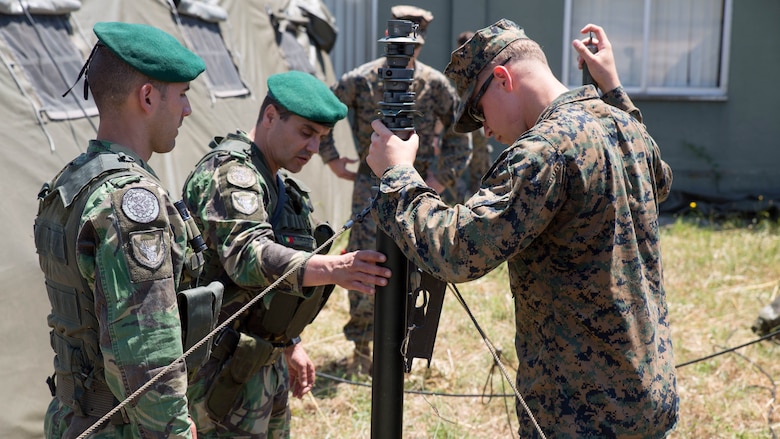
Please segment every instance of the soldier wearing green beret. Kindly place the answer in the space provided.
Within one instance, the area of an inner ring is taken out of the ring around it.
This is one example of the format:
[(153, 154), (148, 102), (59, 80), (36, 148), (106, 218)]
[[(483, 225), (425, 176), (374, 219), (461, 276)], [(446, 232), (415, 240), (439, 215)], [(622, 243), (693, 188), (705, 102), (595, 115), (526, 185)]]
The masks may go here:
[[(609, 42), (602, 28), (589, 24), (581, 32), (595, 34), (599, 52), (592, 55), (578, 39), (573, 45), (604, 93), (601, 97), (592, 84), (570, 90), (552, 74), (542, 49), (512, 21), (502, 20), (481, 30), (453, 52), (445, 73), (455, 84), (462, 101), (455, 124), (456, 131), (469, 132), (484, 127), (485, 134), (508, 146), (483, 177), (480, 190), (461, 205), (447, 207), (413, 168), (417, 137), (402, 141), (377, 120), (367, 161), (376, 175), (381, 175), (381, 190), (375, 212), (378, 223), (416, 265), (450, 282), (473, 281), (506, 262), (516, 314), (517, 388), (545, 437), (567, 438), (584, 437), (666, 437), (677, 423), (679, 405), (669, 318), (663, 283), (657, 204), (667, 198), (672, 180), (671, 168), (661, 159), (658, 146), (641, 122), (641, 115), (621, 88)], [(541, 436), (526, 410), (518, 402), (519, 436), (528, 439)]]
[(269, 77), (268, 90), (254, 128), (248, 133), (240, 131), (214, 138), (210, 145), (212, 150), (203, 157), (188, 177), (183, 190), (184, 199), (204, 235), (208, 248), (204, 253), (206, 265), (201, 283), (220, 280), (226, 284), (220, 323), (232, 315), (279, 277), (310, 256), (307, 262), (221, 333), (210, 360), (196, 373), (188, 391), (192, 411), (201, 438), (253, 437), (289, 437), (290, 413), (288, 403), (288, 391), (298, 398), (310, 390), (314, 382), (314, 366), (300, 343), (299, 335), (324, 305), (335, 284), (372, 295), (376, 285), (385, 285), (389, 270), (376, 264), (385, 261), (384, 255), (372, 250), (350, 252), (342, 255), (310, 254), (333, 233), (329, 226), (316, 220), (308, 188), (289, 174), (298, 173), (318, 150), (320, 143), (336, 122), (346, 117), (347, 109), (320, 80), (304, 72), (292, 71)]
[(39, 209), (34, 228), (36, 247), (52, 308), (48, 321), (51, 331), (55, 373), (48, 381), (54, 397), (44, 418), (46, 438), (73, 438), (91, 428), (90, 438), (142, 437), (147, 438), (195, 438), (194, 425), (188, 415), (186, 394), (187, 372), (183, 364), (166, 373), (150, 388), (101, 425), (95, 422), (182, 355), (182, 336), (176, 294), (187, 257), (188, 231), (171, 198), (147, 163), (152, 154), (172, 151), (179, 127), (191, 110), (186, 94), (190, 82), (206, 69), (203, 61), (167, 33), (147, 25), (100, 22), (93, 27), (98, 40), (83, 70), (86, 80), (84, 94), (91, 90), (100, 115), (97, 137), (90, 142), (86, 152), (74, 159), (39, 192)]

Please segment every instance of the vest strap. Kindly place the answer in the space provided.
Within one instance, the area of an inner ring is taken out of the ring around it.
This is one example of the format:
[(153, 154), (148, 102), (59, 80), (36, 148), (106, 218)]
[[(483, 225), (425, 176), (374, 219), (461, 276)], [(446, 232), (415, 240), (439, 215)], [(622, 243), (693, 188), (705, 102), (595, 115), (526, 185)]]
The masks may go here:
[[(71, 408), (77, 416), (101, 418), (119, 404), (119, 402), (110, 390), (107, 384), (99, 381), (93, 380), (88, 388), (81, 385), (80, 382), (78, 386), (80, 395), (77, 399), (76, 394), (77, 386), (72, 376), (64, 376), (56, 373), (56, 385), (55, 393), (57, 398), (65, 405)], [(120, 425), (129, 423), (129, 419), (126, 412), (123, 407), (109, 419), (113, 425)]]

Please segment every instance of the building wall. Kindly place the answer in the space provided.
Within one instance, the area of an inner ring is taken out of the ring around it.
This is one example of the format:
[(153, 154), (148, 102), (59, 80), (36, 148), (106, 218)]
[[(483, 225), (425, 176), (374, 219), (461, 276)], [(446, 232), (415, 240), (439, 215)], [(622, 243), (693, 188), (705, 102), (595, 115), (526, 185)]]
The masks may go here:
[(638, 102), (646, 118), (646, 123), (663, 149), (663, 153), (675, 171), (675, 188), (699, 194), (731, 195), (750, 194), (776, 197), (780, 191), (780, 172), (776, 171), (780, 159), (780, 125), (778, 116), (773, 107), (780, 97), (775, 78), (780, 70), (780, 28), (776, 25), (780, 17), (780, 2), (773, 0), (754, 0), (749, 2), (734, 1), (733, 8), (728, 90), (728, 99), (723, 102), (683, 102), (642, 100)]
[[(767, 207), (768, 199), (780, 200), (780, 173), (776, 169), (780, 160), (780, 125), (778, 114), (773, 107), (780, 97), (780, 90), (774, 83), (780, 69), (780, 2), (773, 0), (733, 1), (731, 42), (727, 99), (722, 101), (680, 100), (635, 97), (634, 101), (642, 110), (646, 124), (661, 148), (663, 157), (673, 168), (675, 175), (673, 191), (685, 201), (727, 199), (764, 197), (764, 202), (752, 204), (760, 208)], [(475, 30), (493, 23), (501, 18), (509, 18), (517, 23), (545, 49), (552, 70), (559, 75), (562, 69), (563, 35), (564, 0), (416, 0), (409, 3), (431, 10), (436, 18), (429, 30), (420, 60), (442, 70), (446, 67), (458, 32), (468, 29)], [(397, 2), (378, 0), (378, 27), (383, 28), (389, 15), (390, 7)], [(503, 148), (496, 145), (494, 155)]]

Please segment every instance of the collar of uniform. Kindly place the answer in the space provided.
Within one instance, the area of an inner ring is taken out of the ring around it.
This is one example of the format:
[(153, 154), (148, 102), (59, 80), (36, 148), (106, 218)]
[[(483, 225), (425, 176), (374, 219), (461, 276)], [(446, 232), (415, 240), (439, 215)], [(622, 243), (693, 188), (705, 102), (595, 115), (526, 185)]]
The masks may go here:
[(103, 140), (90, 140), (87, 151), (87, 155), (96, 154), (112, 153), (119, 154), (123, 154), (133, 159), (133, 161), (142, 167), (156, 177), (157, 176), (153, 169), (132, 150), (119, 144)]
[[(242, 130), (236, 130), (235, 132), (227, 134), (223, 139), (228, 140), (239, 141), (247, 144), (249, 148), (246, 150), (249, 155), (249, 160), (259, 173), (261, 173), (265, 178), (271, 176), (270, 169), (264, 156), (258, 145), (249, 137), (248, 133)], [(268, 181), (273, 181), (273, 177), (272, 179)]]
[(549, 117), (551, 113), (561, 106), (567, 104), (580, 101), (595, 99), (601, 99), (594, 86), (582, 86), (568, 91), (560, 95), (550, 103), (540, 115), (535, 124), (537, 124)]
[(264, 155), (258, 145), (247, 136), (245, 132), (241, 132), (249, 142), (251, 146), (251, 161), (257, 170), (272, 189), (270, 190), (276, 190), (276, 177), (271, 174), (270, 168)]
[(233, 139), (242, 141), (251, 145), (253, 142), (252, 140), (245, 131), (240, 130), (236, 130), (236, 132), (227, 134), (225, 138), (229, 139)]

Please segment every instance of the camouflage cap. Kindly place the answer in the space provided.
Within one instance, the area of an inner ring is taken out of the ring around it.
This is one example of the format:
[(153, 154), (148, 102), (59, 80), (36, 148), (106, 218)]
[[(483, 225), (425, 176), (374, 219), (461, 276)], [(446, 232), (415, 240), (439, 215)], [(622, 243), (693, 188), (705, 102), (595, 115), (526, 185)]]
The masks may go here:
[(313, 122), (332, 127), (336, 122), (346, 117), (348, 109), (333, 93), (325, 83), (310, 74), (300, 71), (295, 70), (272, 75), (267, 79), (268, 94), (287, 110), (297, 115)]
[(394, 19), (411, 21), (418, 24), (418, 34), (417, 39), (420, 44), (424, 44), (424, 39), (427, 27), (434, 18), (433, 14), (429, 11), (415, 6), (405, 5), (396, 5), (391, 8), (391, 14)]
[(165, 82), (190, 82), (206, 69), (204, 61), (197, 55), (185, 47), (173, 36), (157, 28), (148, 25), (117, 22), (99, 22), (94, 25), (93, 30), (101, 43), (129, 65), (153, 79)]
[(456, 114), (456, 123), (453, 130), (463, 133), (470, 132), (480, 128), (482, 123), (472, 118), (466, 110), (469, 105), (480, 74), (484, 69), (503, 49), (516, 40), (528, 38), (523, 29), (518, 26), (512, 20), (502, 19), (492, 25), (476, 32), (473, 37), (451, 53), (451, 60), (443, 73), (453, 82), (460, 97), (460, 105)]

